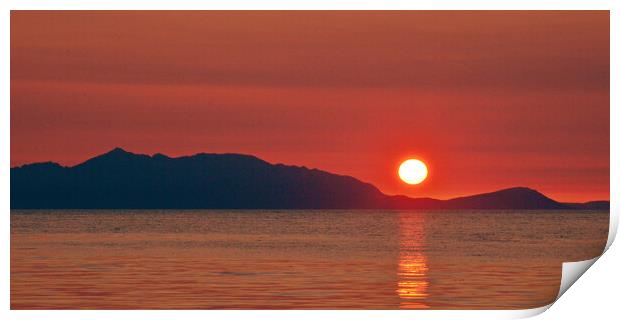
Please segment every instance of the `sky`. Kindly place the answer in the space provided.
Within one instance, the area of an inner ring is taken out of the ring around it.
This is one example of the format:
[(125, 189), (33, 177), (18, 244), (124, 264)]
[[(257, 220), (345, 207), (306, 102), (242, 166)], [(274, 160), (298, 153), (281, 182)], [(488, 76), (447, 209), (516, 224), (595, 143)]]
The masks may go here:
[[(304, 166), (355, 177), (376, 186), (385, 193), (442, 199), (518, 186), (529, 186), (559, 201), (609, 200), (609, 112), (609, 13), (605, 11), (485, 11), (281, 12), (115, 11), (12, 11), (11, 16), (11, 166), (47, 160), (71, 166), (116, 147), (139, 153), (179, 156), (203, 152), (252, 154), (270, 162)], [(398, 164), (408, 158), (422, 159), (430, 171), (427, 180), (418, 185), (407, 185), (397, 177)]]

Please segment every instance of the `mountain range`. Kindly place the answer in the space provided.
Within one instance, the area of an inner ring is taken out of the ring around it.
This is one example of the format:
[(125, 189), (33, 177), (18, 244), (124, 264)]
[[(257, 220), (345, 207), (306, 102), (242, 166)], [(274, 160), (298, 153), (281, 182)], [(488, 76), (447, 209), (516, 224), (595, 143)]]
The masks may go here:
[(11, 209), (164, 209), (168, 208), (181, 209), (565, 209), (609, 210), (609, 201), (595, 201), (583, 203), (562, 203), (549, 198), (535, 190), (523, 187), (511, 188), (488, 193), (445, 200), (386, 195), (374, 186), (349, 176), (339, 175), (320, 170), (303, 167), (269, 163), (253, 156), (237, 154), (201, 154), (173, 158), (159, 153), (152, 156), (128, 152), (119, 147), (70, 168), (51, 162), (37, 163), (11, 168)]

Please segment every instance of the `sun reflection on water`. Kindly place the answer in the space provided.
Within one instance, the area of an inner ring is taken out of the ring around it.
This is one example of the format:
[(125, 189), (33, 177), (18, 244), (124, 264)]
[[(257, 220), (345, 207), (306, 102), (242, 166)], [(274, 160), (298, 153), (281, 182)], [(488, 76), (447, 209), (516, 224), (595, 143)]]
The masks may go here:
[(409, 214), (401, 214), (400, 219), (400, 251), (399, 255), (397, 293), (401, 300), (400, 307), (404, 309), (419, 309), (430, 308), (425, 302), (428, 297), (428, 286), (429, 288), (427, 259), (424, 253), (424, 214), (411, 213)]

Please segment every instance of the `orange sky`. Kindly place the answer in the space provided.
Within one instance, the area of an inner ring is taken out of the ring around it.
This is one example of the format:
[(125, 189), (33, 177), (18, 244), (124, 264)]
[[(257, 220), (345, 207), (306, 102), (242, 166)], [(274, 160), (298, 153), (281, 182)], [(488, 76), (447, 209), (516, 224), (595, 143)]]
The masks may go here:
[[(529, 186), (563, 202), (609, 198), (609, 12), (344, 12), (15, 12), (11, 13), (11, 165), (50, 160), (69, 166), (118, 146), (134, 152), (149, 153), (161, 152), (173, 156), (205, 152), (230, 152), (252, 154), (271, 162), (301, 165), (354, 176), (375, 185), (386, 193), (445, 198), (515, 186)], [(399, 162), (410, 156), (423, 159), (429, 166), (429, 179), (417, 186), (405, 185), (396, 175)]]

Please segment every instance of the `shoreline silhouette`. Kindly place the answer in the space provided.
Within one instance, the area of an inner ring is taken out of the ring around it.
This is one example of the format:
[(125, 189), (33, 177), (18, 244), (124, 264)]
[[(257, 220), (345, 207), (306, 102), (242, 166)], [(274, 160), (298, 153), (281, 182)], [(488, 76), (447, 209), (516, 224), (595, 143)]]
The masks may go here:
[(609, 201), (593, 201), (582, 203), (565, 203), (554, 200), (533, 189), (525, 187), (515, 187), (492, 192), (444, 200), (429, 198), (413, 198), (402, 195), (386, 195), (373, 185), (352, 177), (304, 167), (269, 163), (254, 156), (238, 154), (199, 154), (174, 158), (158, 153), (152, 156), (132, 153), (118, 147), (70, 168), (52, 162), (34, 163), (11, 168), (11, 209), (431, 209), (499, 209), (546, 210), (609, 210)]

